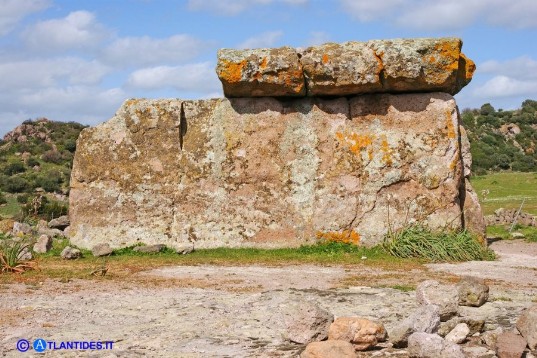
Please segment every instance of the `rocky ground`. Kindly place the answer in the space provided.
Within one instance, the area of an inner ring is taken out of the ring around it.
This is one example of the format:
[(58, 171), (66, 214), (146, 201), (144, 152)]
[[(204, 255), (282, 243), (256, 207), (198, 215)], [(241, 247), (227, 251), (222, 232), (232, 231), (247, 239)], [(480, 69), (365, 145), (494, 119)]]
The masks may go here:
[[(485, 331), (500, 327), (511, 330), (521, 312), (537, 300), (537, 245), (520, 241), (492, 242), (491, 246), (500, 256), (496, 262), (473, 262), (458, 264), (436, 264), (410, 272), (363, 267), (286, 266), (282, 267), (231, 267), (195, 266), (167, 267), (137, 274), (145, 277), (144, 284), (104, 280), (79, 280), (68, 282), (49, 280), (37, 286), (18, 284), (0, 285), (0, 356), (13, 357), (22, 355), (16, 349), (16, 342), (23, 337), (31, 341), (40, 338), (57, 342), (71, 340), (114, 341), (113, 350), (45, 352), (44, 356), (132, 357), (141, 356), (192, 357), (297, 357), (305, 346), (289, 342), (288, 318), (302, 315), (305, 306), (313, 301), (336, 316), (359, 316), (382, 322), (389, 333), (418, 306), (415, 291), (403, 289), (430, 278), (448, 283), (457, 281), (457, 275), (470, 274), (484, 278), (491, 288), (489, 301), (479, 308), (460, 307), (460, 315), (485, 320)], [(360, 354), (360, 356), (383, 356), (406, 357), (406, 349), (393, 349), (388, 342), (379, 344), (375, 349)], [(474, 336), (466, 345), (468, 355), (479, 339)], [(481, 349), (479, 357), (494, 356), (489, 349)], [(31, 350), (26, 355), (36, 354)]]

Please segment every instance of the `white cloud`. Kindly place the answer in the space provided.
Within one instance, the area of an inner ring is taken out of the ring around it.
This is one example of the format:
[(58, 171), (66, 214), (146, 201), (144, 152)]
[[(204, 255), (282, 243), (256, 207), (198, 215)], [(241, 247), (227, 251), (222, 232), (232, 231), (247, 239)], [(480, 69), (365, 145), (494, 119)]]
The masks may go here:
[(529, 98), (534, 98), (537, 94), (537, 81), (528, 81), (520, 80), (505, 76), (500, 75), (494, 77), (481, 86), (475, 89), (473, 93), (475, 96), (488, 99), (492, 99), (502, 97), (512, 97), (519, 96)]
[(110, 31), (106, 29), (103, 25), (97, 22), (94, 14), (87, 11), (76, 11), (71, 13), (64, 18), (48, 20), (40, 22), (30, 27), (23, 32), (22, 37), (26, 44), (32, 49), (47, 52), (51, 52), (76, 49), (81, 50), (91, 50), (95, 48), (110, 36)]
[(362, 22), (381, 20), (392, 23), (405, 28), (436, 31), (459, 30), (479, 21), (483, 21), (493, 25), (516, 29), (537, 27), (537, 7), (534, 0), (446, 0), (440, 1), (418, 0), (387, 0), (381, 1), (359, 0), (339, 0), (342, 7), (354, 18)]
[(247, 39), (238, 45), (237, 47), (241, 49), (247, 49), (260, 48), (273, 47), (282, 36), (284, 32), (280, 31), (272, 31), (268, 32), (265, 32)]
[(232, 16), (236, 15), (252, 7), (262, 5), (268, 5), (274, 3), (281, 3), (291, 5), (305, 5), (310, 0), (188, 0), (188, 7), (190, 10), (201, 11), (209, 11), (219, 15)]
[(23, 18), (32, 13), (40, 11), (48, 7), (50, 2), (47, 0), (2, 0), (0, 7), (0, 36), (7, 35)]
[(484, 73), (499, 74), (516, 78), (523, 80), (524, 79), (537, 79), (537, 61), (527, 56), (520, 57), (501, 62), (494, 60), (487, 61), (479, 65), (478, 68), (480, 73)]
[(154, 90), (166, 88), (172, 88), (181, 91), (187, 91), (199, 93), (205, 93), (218, 92), (221, 87), (220, 83), (217, 78), (214, 68), (214, 64), (207, 62), (175, 66), (160, 66), (141, 69), (133, 72), (129, 77), (127, 81), (127, 87), (132, 88), (148, 90)]
[(320, 45), (325, 43), (330, 42), (330, 36), (328, 33), (320, 31), (314, 31), (310, 33), (310, 38), (307, 42), (308, 47), (309, 46)]
[(179, 34), (163, 39), (157, 39), (146, 36), (142, 37), (131, 37), (119, 38), (106, 48), (103, 52), (103, 60), (108, 63), (115, 65), (127, 66), (132, 65), (143, 65), (143, 66), (167, 63), (172, 63), (176, 64), (182, 62), (195, 58), (204, 49), (209, 46), (206, 43), (189, 35)]

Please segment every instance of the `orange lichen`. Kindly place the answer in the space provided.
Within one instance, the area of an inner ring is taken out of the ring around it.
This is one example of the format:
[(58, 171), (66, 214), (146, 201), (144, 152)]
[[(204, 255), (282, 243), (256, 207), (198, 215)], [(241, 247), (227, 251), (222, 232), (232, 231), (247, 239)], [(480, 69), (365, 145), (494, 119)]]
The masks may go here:
[(451, 113), (449, 110), (446, 110), (446, 124), (447, 134), (448, 138), (453, 139), (455, 139), (457, 136), (454, 125), (453, 124)]
[(463, 60), (465, 64), (465, 69), (464, 67), (465, 74), (464, 72), (465, 78), (467, 81), (471, 80), (476, 69), (476, 66), (474, 62), (463, 54), (462, 52), (460, 55)]
[(323, 64), (327, 64), (329, 60), (329, 58), (327, 54), (323, 54), (322, 58), (322, 62)]
[(447, 70), (457, 70), (458, 68), (460, 52), (460, 43), (452, 41), (442, 41), (435, 46), (435, 50), (439, 55), (442, 63), (446, 63), (445, 68)]
[(223, 65), (224, 69), (221, 72), (221, 77), (228, 82), (233, 83), (240, 82), (242, 78), (242, 70), (246, 65), (248, 61), (244, 60), (238, 63), (224, 60), (222, 60)]
[(264, 57), (262, 61), (259, 66), (259, 68), (263, 70), (264, 69), (267, 67), (267, 57)]
[(381, 150), (383, 153), (382, 160), (386, 165), (390, 165), (394, 162), (392, 160), (393, 150), (389, 145), (386, 135), (382, 135), (381, 140)]
[(319, 241), (320, 240), (327, 242), (333, 242), (351, 244), (358, 245), (360, 241), (360, 235), (356, 231), (352, 230), (342, 230), (344, 231), (317, 232), (316, 237)]
[[(340, 143), (347, 147), (350, 151), (356, 155), (360, 155), (362, 149), (372, 145), (374, 137), (369, 135), (362, 135), (352, 132), (349, 134), (345, 134), (340, 132), (336, 132), (336, 137)], [(368, 151), (369, 159), (372, 160), (372, 150), (371, 147)]]

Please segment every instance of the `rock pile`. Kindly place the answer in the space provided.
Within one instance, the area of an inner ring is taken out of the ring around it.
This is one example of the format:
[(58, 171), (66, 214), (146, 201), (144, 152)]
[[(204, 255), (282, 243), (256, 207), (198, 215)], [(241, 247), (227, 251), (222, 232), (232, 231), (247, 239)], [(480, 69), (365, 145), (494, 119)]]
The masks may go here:
[(495, 209), (494, 214), (485, 216), (486, 225), (511, 225), (516, 219), (516, 223), (521, 225), (528, 226), (532, 226), (537, 227), (537, 217), (529, 213), (521, 212), (517, 215), (518, 209), (508, 209), (500, 208), (496, 210)]
[(470, 173), (471, 159), (468, 142), (452, 95), (470, 81), (475, 65), (460, 52), (462, 43), (459, 39), (441, 39), (394, 40), (327, 44), (302, 50), (289, 48), (246, 50), (221, 50), (218, 55), (217, 73), (229, 98), (197, 101), (129, 99), (110, 121), (83, 131), (79, 138), (73, 166), (70, 195), (71, 239), (74, 245), (88, 249), (107, 242), (112, 249), (143, 243), (150, 245), (162, 244), (179, 251), (188, 251), (190, 247), (291, 247), (313, 242), (317, 237), (343, 238), (352, 237), (354, 242), (365, 245), (379, 244), (387, 232), (417, 222), (433, 229), (466, 229), (483, 235), (484, 223), (478, 200), (467, 179)]

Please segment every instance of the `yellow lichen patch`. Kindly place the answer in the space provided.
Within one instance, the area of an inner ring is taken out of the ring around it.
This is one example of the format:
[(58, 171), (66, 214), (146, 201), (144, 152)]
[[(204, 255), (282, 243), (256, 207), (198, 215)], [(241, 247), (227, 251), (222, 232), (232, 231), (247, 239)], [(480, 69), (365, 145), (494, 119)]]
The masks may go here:
[(349, 244), (353, 244), (358, 245), (360, 241), (360, 235), (356, 231), (352, 230), (342, 230), (344, 231), (319, 232), (316, 234), (316, 238), (323, 241), (330, 242), (344, 243)]
[(242, 78), (242, 71), (247, 62), (248, 61), (244, 60), (238, 63), (224, 60), (222, 60), (223, 65), (224, 69), (221, 72), (221, 77), (226, 81), (232, 83), (240, 82)]
[(268, 63), (267, 57), (264, 57), (262, 61), (259, 66), (260, 69), (263, 70), (267, 67), (267, 61)]
[(323, 64), (327, 64), (329, 60), (329, 58), (327, 54), (323, 54), (322, 58), (322, 62)]
[[(352, 132), (348, 134), (340, 133), (342, 132), (337, 132), (336, 137), (340, 143), (347, 147), (350, 151), (356, 155), (360, 155), (362, 149), (372, 145), (373, 140), (375, 136), (367, 135), (362, 135)], [(369, 159), (372, 160), (372, 150), (371, 147), (368, 151)]]
[(465, 75), (465, 79), (469, 81), (470, 80), (471, 80), (476, 69), (476, 66), (474, 62), (463, 54), (462, 52), (460, 55), (463, 60), (464, 60), (465, 64), (465, 69), (464, 67)]
[(382, 135), (381, 140), (381, 148), (380, 148), (383, 154), (382, 157), (382, 161), (387, 165), (391, 165), (393, 162), (392, 157), (393, 153), (393, 149), (389, 146), (386, 135)]
[(437, 51), (441, 58), (442, 62), (446, 63), (445, 70), (457, 70), (459, 61), (460, 51), (460, 46), (458, 42), (452, 41), (442, 41), (435, 46), (435, 51)]
[(448, 138), (453, 139), (455, 139), (457, 136), (454, 125), (453, 125), (451, 113), (448, 109), (446, 112), (446, 120), (447, 134)]

